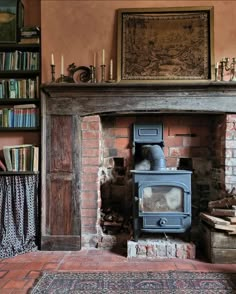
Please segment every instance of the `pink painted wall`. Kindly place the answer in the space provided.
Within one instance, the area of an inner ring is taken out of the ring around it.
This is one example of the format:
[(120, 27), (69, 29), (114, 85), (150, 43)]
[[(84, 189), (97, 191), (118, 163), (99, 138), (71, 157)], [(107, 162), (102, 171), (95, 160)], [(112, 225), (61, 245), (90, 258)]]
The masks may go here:
[(33, 25), (37, 25), (40, 26), (41, 22), (41, 0), (22, 0), (22, 2), (24, 6), (24, 24), (27, 26)]
[(114, 67), (116, 67), (116, 48), (117, 44), (116, 39), (117, 27), (116, 10), (120, 8), (170, 7), (197, 6), (214, 6), (214, 14), (215, 60), (218, 61), (226, 56), (231, 58), (236, 56), (236, 48), (235, 44), (236, 36), (236, 27), (234, 24), (236, 17), (236, 1), (201, 1), (197, 0), (187, 1), (173, 1), (169, 0), (163, 1), (154, 1), (98, 0), (75, 1), (67, 0), (54, 1), (50, 0), (41, 0), (41, 7), (42, 45), (42, 72), (43, 82), (49, 82), (51, 77), (50, 72), (51, 53), (54, 53), (54, 57), (56, 65), (56, 76), (60, 76), (60, 58), (63, 53), (65, 61), (65, 68), (74, 61), (76, 65), (89, 65), (93, 63), (93, 52), (98, 51), (98, 63), (100, 64), (102, 48), (105, 48), (106, 54), (106, 63), (108, 63), (110, 58), (114, 58)]

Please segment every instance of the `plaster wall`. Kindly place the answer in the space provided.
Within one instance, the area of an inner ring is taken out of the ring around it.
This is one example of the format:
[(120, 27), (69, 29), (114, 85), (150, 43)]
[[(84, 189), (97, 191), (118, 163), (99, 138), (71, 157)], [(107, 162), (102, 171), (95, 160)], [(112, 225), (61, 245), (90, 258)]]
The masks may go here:
[(22, 0), (22, 2), (24, 6), (24, 25), (29, 26), (33, 25), (37, 25), (40, 26), (41, 22), (41, 0)]
[(98, 65), (101, 61), (101, 52), (104, 47), (106, 54), (106, 64), (109, 63), (110, 58), (114, 58), (114, 70), (116, 70), (117, 25), (116, 10), (120, 8), (172, 7), (201, 6), (214, 6), (214, 41), (215, 60), (218, 61), (224, 57), (232, 57), (236, 56), (235, 42), (236, 38), (236, 28), (233, 24), (236, 17), (236, 1), (201, 1), (197, 0), (187, 1), (173, 1), (169, 0), (163, 1), (152, 1), (100, 0), (59, 0), (41, 0), (41, 17), (42, 39), (42, 82), (49, 82), (51, 77), (50, 72), (51, 53), (54, 53), (54, 57), (56, 65), (56, 77), (60, 76), (61, 66), (61, 55), (64, 54), (64, 68), (65, 72), (68, 65), (74, 62), (77, 65), (84, 65), (88, 66), (93, 63), (93, 54), (95, 50), (98, 54)]

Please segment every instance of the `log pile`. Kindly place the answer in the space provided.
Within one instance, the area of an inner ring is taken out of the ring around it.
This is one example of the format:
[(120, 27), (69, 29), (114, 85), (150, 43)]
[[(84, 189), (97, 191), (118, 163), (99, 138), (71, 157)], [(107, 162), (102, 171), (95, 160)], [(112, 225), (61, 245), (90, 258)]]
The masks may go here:
[(131, 219), (123, 216), (122, 214), (109, 208), (107, 209), (103, 209), (101, 212), (101, 226), (103, 230), (104, 233), (114, 235), (124, 232), (126, 233), (130, 233), (131, 223)]
[(219, 230), (226, 232), (230, 235), (236, 235), (236, 195), (231, 195), (233, 196), (226, 197), (220, 200), (212, 201), (211, 200), (208, 204), (208, 212), (204, 213), (200, 213), (200, 216), (201, 220), (209, 225), (213, 228)]

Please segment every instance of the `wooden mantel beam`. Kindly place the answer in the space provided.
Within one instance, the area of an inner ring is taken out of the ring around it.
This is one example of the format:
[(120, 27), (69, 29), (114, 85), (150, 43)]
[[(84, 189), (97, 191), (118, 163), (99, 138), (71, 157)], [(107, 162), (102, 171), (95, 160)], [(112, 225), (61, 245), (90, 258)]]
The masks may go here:
[[(143, 84), (117, 83), (112, 84), (106, 83), (96, 83), (98, 84), (84, 83), (79, 84), (71, 83), (51, 83), (42, 85), (41, 90), (50, 101), (60, 98), (57, 102), (49, 103), (49, 108), (52, 104), (57, 114), (59, 109), (63, 114), (70, 113), (76, 113), (82, 116), (95, 114), (116, 113), (156, 112), (176, 112), (219, 113), (236, 113), (236, 82), (221, 82), (205, 81), (203, 82), (188, 82), (182, 83), (174, 82), (167, 82), (151, 84), (147, 83)], [(51, 108), (49, 112), (54, 112)]]

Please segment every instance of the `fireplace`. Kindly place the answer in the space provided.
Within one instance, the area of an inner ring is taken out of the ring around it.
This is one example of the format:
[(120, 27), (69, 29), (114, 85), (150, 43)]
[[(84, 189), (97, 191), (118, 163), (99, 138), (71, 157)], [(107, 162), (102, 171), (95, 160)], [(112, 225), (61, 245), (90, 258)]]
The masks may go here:
[[(181, 179), (184, 205), (178, 212), (184, 217), (190, 214), (191, 226), (198, 221), (199, 212), (205, 209), (207, 201), (219, 198), (224, 194), (225, 189), (230, 190), (235, 186), (235, 161), (233, 156), (235, 147), (236, 98), (236, 88), (235, 83), (218, 82), (220, 83), (208, 82), (209, 83), (163, 84), (105, 84), (99, 85), (79, 84), (53, 84), (43, 85), (42, 114), (43, 118), (42, 171), (42, 193), (41, 250), (78, 250), (82, 247), (93, 248), (104, 244), (105, 240), (110, 242), (114, 236), (105, 236), (101, 229), (101, 209), (102, 205), (101, 190), (101, 179), (106, 178), (106, 170), (134, 170), (134, 165), (132, 161), (133, 139), (130, 126), (144, 122), (148, 124), (163, 122), (164, 128), (164, 146), (163, 150), (166, 161), (166, 171), (174, 177), (182, 176), (192, 180), (191, 186)], [(192, 173), (186, 168), (178, 169), (181, 159), (187, 160), (192, 159)], [(112, 187), (114, 193), (120, 187), (123, 192), (130, 188), (117, 183)], [(188, 192), (190, 192), (192, 210), (187, 213), (184, 206), (188, 206)], [(142, 170), (132, 174), (138, 176), (142, 180), (146, 172)], [(138, 217), (139, 221), (148, 216), (150, 212), (145, 210), (145, 214)], [(141, 187), (145, 189), (151, 183), (146, 180)], [(189, 221), (183, 226), (183, 230), (189, 230)], [(151, 173), (164, 173), (162, 169)]]
[(165, 157), (162, 148), (164, 144), (163, 135), (163, 126), (160, 122), (159, 124), (134, 124), (133, 129), (133, 135), (135, 170), (132, 170), (134, 183), (133, 194), (133, 216), (134, 240), (137, 241), (141, 232), (150, 233), (182, 233), (188, 230), (191, 224), (191, 171), (183, 170), (177, 170), (176, 167), (170, 168), (166, 168)]

